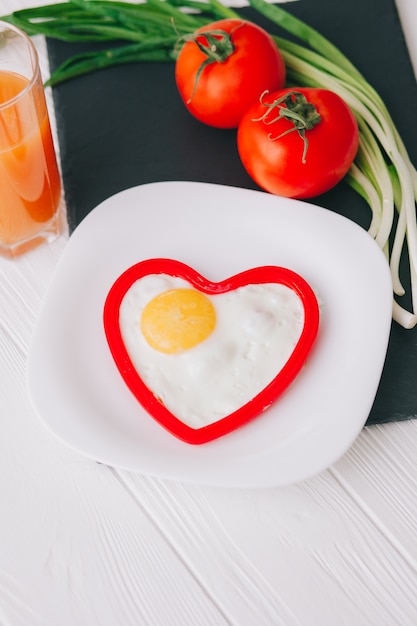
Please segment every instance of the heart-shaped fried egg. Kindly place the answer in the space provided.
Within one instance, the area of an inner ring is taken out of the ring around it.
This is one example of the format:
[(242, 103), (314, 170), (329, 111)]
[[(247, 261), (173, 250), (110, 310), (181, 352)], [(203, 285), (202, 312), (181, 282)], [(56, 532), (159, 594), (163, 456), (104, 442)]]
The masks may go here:
[(273, 283), (248, 285), (220, 294), (203, 294), (182, 278), (161, 274), (146, 276), (134, 282), (121, 302), (119, 323), (124, 343), (135, 368), (145, 383), (169, 410), (185, 423), (194, 428), (205, 426), (228, 415), (250, 400), (272, 381), (291, 355), (301, 334), (304, 323), (304, 310), (301, 300), (295, 292), (285, 285)]
[(285, 268), (268, 266), (249, 269), (218, 283), (209, 281), (189, 266), (170, 259), (149, 259), (132, 266), (118, 278), (108, 293), (104, 309), (104, 323), (107, 340), (115, 362), (127, 385), (148, 413), (173, 434), (190, 443), (204, 443), (235, 430), (267, 409), (297, 376), (317, 335), (319, 322), (319, 309), (313, 290), (301, 276)]

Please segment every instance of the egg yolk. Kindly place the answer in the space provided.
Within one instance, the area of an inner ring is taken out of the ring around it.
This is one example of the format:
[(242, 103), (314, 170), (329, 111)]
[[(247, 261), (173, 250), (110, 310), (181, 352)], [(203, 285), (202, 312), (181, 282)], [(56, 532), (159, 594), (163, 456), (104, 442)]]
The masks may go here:
[(192, 348), (206, 339), (214, 329), (216, 322), (216, 313), (211, 301), (203, 294), (195, 290), (183, 288), (169, 290), (158, 295), (147, 304), (143, 310), (140, 323), (142, 333), (151, 347), (163, 353), (174, 354)]

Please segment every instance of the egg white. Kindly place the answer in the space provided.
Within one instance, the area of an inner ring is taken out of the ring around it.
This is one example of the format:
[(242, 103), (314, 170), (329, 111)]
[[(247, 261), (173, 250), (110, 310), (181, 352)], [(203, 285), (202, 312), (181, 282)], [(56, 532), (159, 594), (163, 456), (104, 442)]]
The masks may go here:
[(163, 274), (145, 276), (134, 282), (125, 295), (120, 306), (119, 324), (123, 340), (134, 367), (146, 385), (178, 419), (192, 428), (199, 428), (219, 420), (236, 410), (249, 401), (273, 380), (289, 358), (302, 332), (304, 321), (304, 310), (301, 300), (293, 290), (283, 285), (273, 283), (247, 285), (226, 293), (207, 296), (215, 307), (217, 318), (215, 329), (205, 340), (189, 350), (174, 354), (165, 354), (154, 349), (148, 344), (140, 329), (140, 320), (143, 309), (149, 301), (159, 294), (170, 289), (193, 288), (186, 280)]

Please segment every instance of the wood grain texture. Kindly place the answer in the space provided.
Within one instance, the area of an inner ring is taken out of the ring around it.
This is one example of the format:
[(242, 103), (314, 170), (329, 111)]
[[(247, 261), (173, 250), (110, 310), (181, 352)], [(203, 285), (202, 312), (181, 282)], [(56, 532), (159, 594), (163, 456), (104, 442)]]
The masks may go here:
[[(66, 243), (66, 234), (59, 240), (12, 263), (0, 258), (0, 626), (224, 626), (415, 626), (417, 622), (417, 488), (417, 421), (366, 428), (345, 456), (329, 470), (303, 483), (280, 489), (223, 489), (186, 485), (125, 472), (100, 465), (68, 448), (49, 433), (33, 410), (26, 393), (25, 368), (30, 339), (51, 277)], [(38, 4), (35, 0), (2, 0), (2, 11)]]
[[(413, 541), (411, 536), (403, 538), (402, 529), (387, 528), (394, 521), (392, 499), (380, 493), (371, 478), (368, 485), (359, 484), (359, 491), (349, 484), (349, 473), (341, 471), (338, 465), (311, 480), (286, 488), (248, 491), (212, 489), (177, 485), (129, 474), (120, 476), (133, 496), (163, 527), (178, 551), (190, 560), (189, 568), (203, 575), (198, 563), (205, 562), (205, 582), (234, 616), (235, 624), (391, 624), (413, 624), (417, 611), (417, 601), (415, 595), (416, 572), (414, 556), (409, 548)], [(215, 571), (229, 571), (229, 585), (220, 584), (215, 575)], [(390, 468), (379, 461), (377, 468), (379, 481), (383, 481)], [(411, 534), (416, 532), (416, 522), (407, 513), (405, 523)], [(342, 462), (347, 463), (361, 448), (360, 440)], [(396, 479), (409, 485), (410, 474), (400, 472)], [(403, 518), (398, 512), (398, 522)]]

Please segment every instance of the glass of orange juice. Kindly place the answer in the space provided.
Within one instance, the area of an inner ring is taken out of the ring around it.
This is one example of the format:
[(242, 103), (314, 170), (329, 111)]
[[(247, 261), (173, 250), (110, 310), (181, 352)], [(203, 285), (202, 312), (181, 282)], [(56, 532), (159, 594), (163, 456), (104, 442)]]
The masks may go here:
[(15, 257), (44, 243), (52, 241), (59, 235), (60, 227), (59, 211), (61, 195), (61, 181), (54, 146), (37, 52), (32, 40), (24, 33), (10, 24), (0, 21), (0, 255)]

